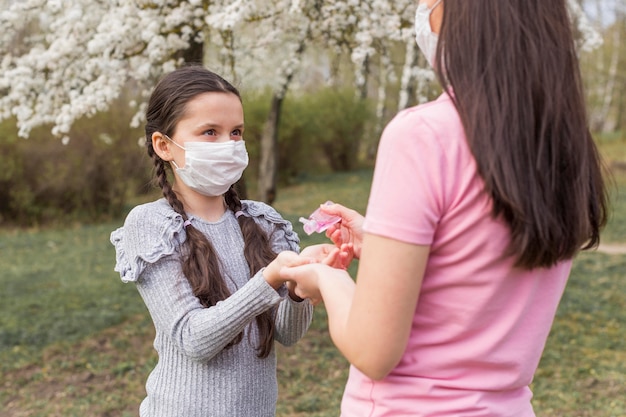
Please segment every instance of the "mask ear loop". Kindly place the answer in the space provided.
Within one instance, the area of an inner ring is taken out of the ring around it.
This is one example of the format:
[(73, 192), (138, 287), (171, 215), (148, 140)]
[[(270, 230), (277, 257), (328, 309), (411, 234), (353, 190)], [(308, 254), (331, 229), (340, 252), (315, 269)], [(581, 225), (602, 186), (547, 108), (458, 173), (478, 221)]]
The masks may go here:
[(163, 133), (162, 135), (171, 142), (178, 147), (183, 150), (187, 150), (185, 148), (176, 142), (171, 138), (167, 135)]
[(443, 0), (438, 0), (429, 10), (431, 14), (432, 12), (442, 1)]
[[(163, 133), (162, 135), (167, 139), (173, 144), (181, 149), (186, 151), (186, 149), (184, 147), (177, 143), (171, 138), (167, 135)], [(176, 162), (172, 159), (171, 163), (172, 162), (176, 169), (180, 169)]]

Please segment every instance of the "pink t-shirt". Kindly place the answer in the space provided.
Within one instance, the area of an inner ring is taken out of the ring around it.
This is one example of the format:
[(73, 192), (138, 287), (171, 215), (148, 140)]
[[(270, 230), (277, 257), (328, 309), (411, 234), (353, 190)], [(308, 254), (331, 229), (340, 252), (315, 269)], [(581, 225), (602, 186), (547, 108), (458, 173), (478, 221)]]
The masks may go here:
[(502, 256), (510, 238), (508, 227), (491, 216), (492, 201), (483, 190), (484, 184), (477, 172), (475, 161), (469, 149), (458, 114), (449, 96), (444, 94), (436, 101), (400, 112), (386, 128), (381, 139), (365, 223), (365, 232), (419, 245), (429, 245), (431, 249), (407, 347), (399, 365), (382, 381), (372, 381), (352, 366), (342, 403), (342, 417), (393, 416), (534, 417), (529, 386), (538, 364), (571, 268), (571, 261), (561, 263), (550, 269), (521, 270), (513, 267), (513, 259)]

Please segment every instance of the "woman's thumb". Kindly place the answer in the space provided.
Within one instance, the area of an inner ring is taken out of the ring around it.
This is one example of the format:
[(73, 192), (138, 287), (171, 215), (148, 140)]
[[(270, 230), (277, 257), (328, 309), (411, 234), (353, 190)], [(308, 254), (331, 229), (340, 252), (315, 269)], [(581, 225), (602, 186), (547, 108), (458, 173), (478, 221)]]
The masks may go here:
[(345, 207), (341, 205), (336, 203), (331, 203), (333, 204), (323, 204), (319, 207), (321, 207), (321, 211), (327, 214), (339, 216), (343, 218), (344, 217)]

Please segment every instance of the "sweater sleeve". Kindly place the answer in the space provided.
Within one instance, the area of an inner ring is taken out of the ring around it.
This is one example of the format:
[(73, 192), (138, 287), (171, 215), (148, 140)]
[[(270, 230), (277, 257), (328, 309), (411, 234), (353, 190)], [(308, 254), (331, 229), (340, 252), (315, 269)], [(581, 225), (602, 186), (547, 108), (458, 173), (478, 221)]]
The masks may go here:
[(156, 327), (168, 335), (176, 345), (186, 356), (199, 361), (207, 361), (216, 355), (254, 320), (256, 316), (278, 304), (281, 300), (280, 296), (266, 281), (259, 272), (243, 286), (226, 299), (209, 308), (205, 308), (194, 294), (187, 280), (182, 273), (179, 260), (172, 255), (147, 266), (137, 287), (151, 315)]
[(254, 218), (257, 223), (269, 236), (272, 249), (276, 254), (286, 250), (290, 250), (299, 253), (299, 238), (297, 234), (293, 229), (291, 222), (285, 219), (273, 208), (265, 203), (248, 200), (242, 200), (243, 215)]
[(111, 241), (116, 248), (117, 270), (125, 282), (134, 282), (150, 313), (157, 330), (170, 338), (180, 351), (194, 360), (207, 361), (220, 352), (258, 315), (278, 305), (283, 298), (258, 273), (226, 299), (209, 308), (204, 307), (196, 296), (182, 271), (179, 247), (186, 237), (181, 217), (163, 204), (157, 202), (136, 207), (129, 214), (123, 227), (111, 233)]
[(285, 346), (290, 346), (294, 344), (306, 334), (311, 323), (313, 315), (313, 307), (311, 303), (308, 299), (299, 302), (292, 299), (287, 295), (280, 304), (277, 312), (275, 340)]

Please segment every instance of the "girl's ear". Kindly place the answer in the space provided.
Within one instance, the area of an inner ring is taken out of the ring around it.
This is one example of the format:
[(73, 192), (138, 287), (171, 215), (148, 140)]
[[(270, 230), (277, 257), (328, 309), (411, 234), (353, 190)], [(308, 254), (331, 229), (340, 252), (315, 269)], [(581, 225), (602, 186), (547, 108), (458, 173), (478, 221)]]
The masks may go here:
[(154, 132), (152, 135), (152, 145), (155, 152), (163, 161), (169, 161), (173, 160), (173, 156), (172, 156), (170, 148), (171, 144), (161, 132)]

